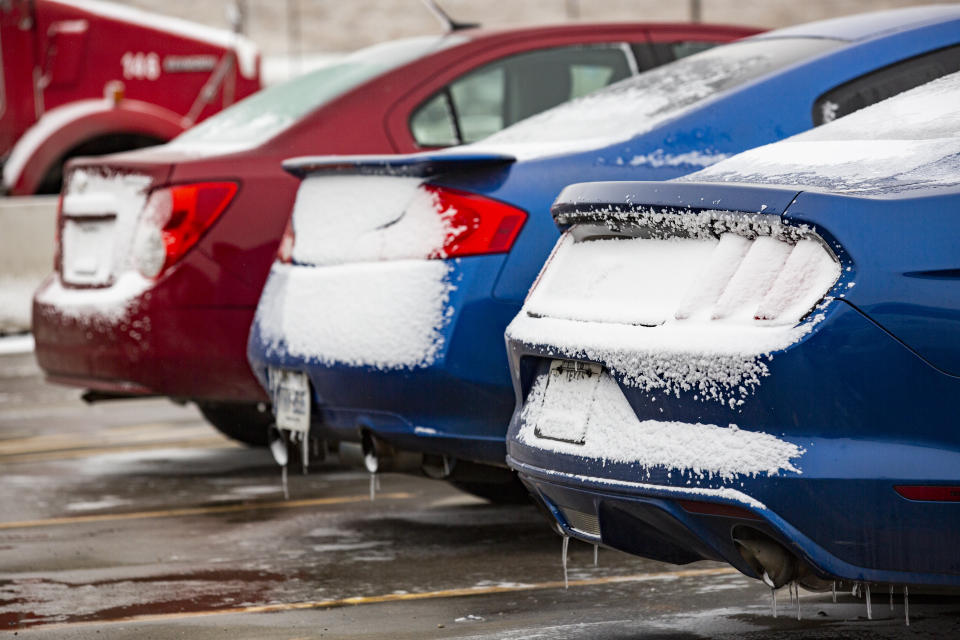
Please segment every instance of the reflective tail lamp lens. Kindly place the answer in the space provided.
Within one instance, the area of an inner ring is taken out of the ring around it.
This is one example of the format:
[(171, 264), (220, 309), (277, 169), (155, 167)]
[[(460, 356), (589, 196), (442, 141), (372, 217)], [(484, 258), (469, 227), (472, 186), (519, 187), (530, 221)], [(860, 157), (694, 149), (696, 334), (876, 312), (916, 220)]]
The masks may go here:
[(292, 215), (288, 220), (286, 225), (278, 247), (276, 259), (281, 263), (286, 264), (292, 263), (293, 254), (293, 250), (295, 242), (295, 235), (293, 227), (293, 220)]
[(895, 491), (901, 496), (907, 499), (917, 501), (944, 502), (960, 502), (960, 486), (928, 485), (899, 485), (894, 487)]
[(150, 195), (142, 213), (134, 245), (137, 265), (142, 274), (148, 277), (155, 278), (177, 262), (193, 247), (224, 211), (237, 192), (237, 184), (232, 182), (206, 182), (180, 185), (155, 190)]
[(682, 297), (674, 315), (676, 320), (686, 320), (705, 316), (712, 320), (740, 322), (758, 322), (768, 325), (792, 325), (799, 321), (829, 292), (841, 274), (839, 262), (820, 240), (812, 237), (801, 238), (795, 244), (770, 236), (759, 236), (752, 240), (730, 233), (721, 236), (699, 275)]
[(432, 257), (441, 258), (452, 258), (476, 255), (503, 253), (511, 249), (527, 218), (527, 212), (502, 202), (472, 193), (431, 185), (423, 187), (434, 196), (437, 211), (447, 215), (450, 229), (441, 252)]

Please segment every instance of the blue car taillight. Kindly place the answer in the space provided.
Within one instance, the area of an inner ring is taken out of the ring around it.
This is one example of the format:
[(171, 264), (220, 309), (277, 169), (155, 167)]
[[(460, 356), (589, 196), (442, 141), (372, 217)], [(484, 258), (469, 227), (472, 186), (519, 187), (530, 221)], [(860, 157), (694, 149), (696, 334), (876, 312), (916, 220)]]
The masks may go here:
[(527, 212), (502, 202), (472, 193), (434, 185), (423, 185), (423, 189), (432, 194), (438, 214), (448, 216), (450, 228), (442, 250), (430, 257), (441, 258), (452, 258), (476, 255), (503, 253), (509, 251), (526, 221)]

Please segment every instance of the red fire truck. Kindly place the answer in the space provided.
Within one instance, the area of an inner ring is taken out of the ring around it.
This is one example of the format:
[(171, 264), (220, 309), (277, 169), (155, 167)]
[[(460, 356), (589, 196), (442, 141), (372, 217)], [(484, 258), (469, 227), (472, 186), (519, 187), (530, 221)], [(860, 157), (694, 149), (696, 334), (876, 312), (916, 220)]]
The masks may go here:
[(0, 0), (0, 55), (3, 59), (0, 80), (0, 158), (3, 163), (3, 189), (12, 196), (60, 192), (62, 162), (76, 155), (94, 155), (137, 148), (165, 142), (187, 128), (260, 88), (259, 54), (254, 44), (239, 34), (99, 0)]

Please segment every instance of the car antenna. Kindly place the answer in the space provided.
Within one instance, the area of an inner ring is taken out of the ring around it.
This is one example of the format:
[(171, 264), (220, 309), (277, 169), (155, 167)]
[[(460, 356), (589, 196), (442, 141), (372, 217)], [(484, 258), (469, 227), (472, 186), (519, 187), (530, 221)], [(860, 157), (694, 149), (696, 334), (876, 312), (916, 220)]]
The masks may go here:
[(435, 0), (422, 0), (429, 11), (446, 27), (449, 32), (453, 32), (471, 28), (480, 27), (479, 23), (471, 23), (459, 22), (450, 17), (445, 10), (440, 7)]

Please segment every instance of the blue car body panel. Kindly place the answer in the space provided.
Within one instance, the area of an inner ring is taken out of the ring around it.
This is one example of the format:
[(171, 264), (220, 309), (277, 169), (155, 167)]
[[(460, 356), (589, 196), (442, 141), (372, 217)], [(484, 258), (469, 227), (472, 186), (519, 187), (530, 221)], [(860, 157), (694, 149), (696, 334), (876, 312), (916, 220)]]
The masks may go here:
[(464, 149), (396, 157), (300, 158), (289, 165), (296, 173), (314, 175), (328, 171), (429, 176), (431, 183), (475, 193), (522, 208), (530, 215), (509, 254), (467, 257), (451, 261), (456, 288), (449, 303), (453, 319), (443, 328), (444, 346), (441, 355), (429, 366), (387, 371), (289, 357), (266, 348), (255, 322), (249, 342), (248, 355), (252, 368), (265, 385), (267, 367), (279, 366), (308, 372), (327, 435), (358, 441), (363, 428), (403, 448), (438, 453), (491, 464), (504, 464), (506, 452), (504, 438), (515, 400), (501, 336), (510, 319), (517, 313), (530, 286), (559, 236), (549, 208), (564, 185), (591, 180), (668, 180), (701, 168), (694, 164), (632, 165), (634, 158), (655, 152), (676, 156), (692, 152), (731, 155), (812, 128), (812, 104), (823, 92), (878, 68), (958, 41), (960, 8), (950, 13), (939, 8), (915, 13), (916, 20), (936, 23), (906, 31), (887, 31), (891, 21), (880, 14), (867, 18), (835, 21), (822, 33), (809, 26), (803, 36), (850, 39), (842, 46), (710, 98), (690, 110), (624, 142), (572, 153), (512, 161), (511, 154)]
[[(584, 458), (529, 446), (518, 440), (523, 401), (536, 375), (545, 371), (556, 352), (549, 347), (508, 341), (518, 401), (508, 437), (509, 462), (547, 506), (570, 535), (674, 563), (706, 558), (720, 559), (759, 579), (732, 542), (734, 526), (747, 526), (771, 536), (827, 578), (885, 583), (960, 586), (960, 560), (955, 551), (960, 538), (960, 503), (909, 500), (896, 492), (895, 486), (960, 486), (960, 438), (955, 427), (960, 378), (955, 375), (960, 336), (960, 255), (957, 251), (959, 188), (866, 197), (727, 184), (603, 184), (569, 186), (554, 211), (562, 223), (567, 212), (628, 201), (653, 207), (702, 208), (756, 212), (764, 202), (788, 224), (811, 226), (834, 250), (844, 268), (821, 319), (808, 334), (767, 361), (769, 373), (739, 407), (695, 399), (696, 391), (656, 395), (617, 381), (638, 419), (726, 425), (770, 433), (805, 450), (797, 464), (799, 470), (729, 479), (697, 477), (673, 470)], [(682, 507), (683, 499), (727, 504), (749, 514), (698, 514)], [(568, 509), (596, 516), (601, 535), (586, 535), (569, 524)]]

